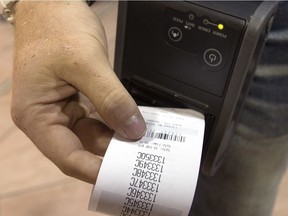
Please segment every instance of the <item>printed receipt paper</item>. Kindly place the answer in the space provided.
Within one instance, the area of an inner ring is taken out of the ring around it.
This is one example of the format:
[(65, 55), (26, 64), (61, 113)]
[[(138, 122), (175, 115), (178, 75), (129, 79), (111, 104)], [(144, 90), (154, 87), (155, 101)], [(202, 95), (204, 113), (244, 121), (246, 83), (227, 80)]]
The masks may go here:
[(125, 140), (116, 135), (111, 140), (103, 161), (96, 184), (92, 192), (89, 205), (89, 210), (96, 211), (102, 215), (121, 216), (188, 216), (191, 206), (197, 182), (202, 150), (205, 123), (203, 115), (195, 111), (186, 109), (139, 107), (147, 125), (147, 132), (141, 140), (133, 142)]

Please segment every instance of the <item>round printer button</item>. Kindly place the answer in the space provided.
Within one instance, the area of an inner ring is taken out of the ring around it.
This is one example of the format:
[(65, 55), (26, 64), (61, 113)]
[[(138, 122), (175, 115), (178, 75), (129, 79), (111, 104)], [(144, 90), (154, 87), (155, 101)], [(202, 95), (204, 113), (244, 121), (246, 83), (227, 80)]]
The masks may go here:
[(222, 61), (222, 56), (220, 52), (216, 49), (212, 48), (210, 48), (206, 50), (203, 55), (203, 58), (206, 64), (212, 67), (215, 67), (220, 65)]
[(177, 27), (171, 27), (168, 31), (168, 36), (171, 41), (176, 42), (180, 41), (182, 38), (182, 31)]

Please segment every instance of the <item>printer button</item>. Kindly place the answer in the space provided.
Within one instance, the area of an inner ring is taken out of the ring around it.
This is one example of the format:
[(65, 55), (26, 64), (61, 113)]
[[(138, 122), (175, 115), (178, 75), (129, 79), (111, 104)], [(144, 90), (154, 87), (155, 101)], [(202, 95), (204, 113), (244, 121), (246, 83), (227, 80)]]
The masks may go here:
[(181, 40), (183, 35), (182, 36), (182, 31), (177, 27), (171, 27), (168, 31), (168, 36), (171, 41), (176, 42), (180, 41)]
[(215, 67), (219, 66), (222, 62), (223, 58), (222, 59), (222, 55), (217, 49), (211, 48), (210, 48), (206, 50), (205, 51), (203, 55), (204, 62), (209, 66), (214, 67)]

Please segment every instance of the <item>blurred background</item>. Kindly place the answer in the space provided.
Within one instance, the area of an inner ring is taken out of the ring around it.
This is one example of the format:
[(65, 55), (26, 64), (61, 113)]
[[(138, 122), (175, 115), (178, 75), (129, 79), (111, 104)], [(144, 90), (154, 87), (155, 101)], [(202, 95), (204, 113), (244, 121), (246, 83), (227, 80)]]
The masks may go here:
[[(10, 117), (11, 85), (12, 79), (13, 45), (13, 27), (1, 18), (0, 23), (0, 216), (80, 216), (101, 215), (87, 210), (91, 191), (93, 186), (69, 177), (61, 173), (56, 166), (43, 156), (31, 142), (13, 123)], [(117, 9), (118, 5), (117, 2), (100, 1), (95, 3), (92, 8), (98, 15), (102, 21), (105, 28), (109, 46), (109, 55), (112, 65), (114, 60), (115, 33), (116, 27)], [(288, 216), (288, 172), (282, 181), (273, 214), (273, 216)]]

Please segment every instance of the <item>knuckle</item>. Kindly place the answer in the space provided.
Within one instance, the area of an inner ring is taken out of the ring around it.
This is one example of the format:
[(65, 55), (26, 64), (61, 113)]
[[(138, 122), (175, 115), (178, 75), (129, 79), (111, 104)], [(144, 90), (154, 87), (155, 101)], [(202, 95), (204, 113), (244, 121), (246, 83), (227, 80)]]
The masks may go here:
[(65, 165), (67, 164), (62, 163), (57, 165), (61, 172), (66, 175), (68, 176), (72, 176), (72, 172), (71, 168), (68, 167), (70, 166)]
[(15, 125), (20, 128), (24, 127), (25, 116), (25, 112), (22, 108), (22, 107), (16, 104), (12, 101), (10, 109), (10, 112), (11, 118)]
[(106, 96), (102, 104), (101, 109), (103, 112), (108, 113), (114, 115), (112, 114), (118, 113), (119, 110), (123, 110), (123, 108), (126, 108), (127, 110), (129, 103), (129, 97), (127, 97), (127, 93), (121, 88), (115, 88)]
[(70, 166), (68, 161), (66, 160), (58, 163), (56, 163), (56, 164), (58, 168), (59, 168), (61, 172), (68, 176), (72, 176), (73, 174), (73, 172), (71, 166)]
[(75, 154), (73, 154), (73, 152), (71, 153), (66, 157), (60, 161), (56, 162), (56, 164), (61, 171), (63, 173), (68, 176), (70, 176), (74, 177), (77, 170), (76, 169), (74, 165), (73, 167), (74, 162), (76, 159)]

